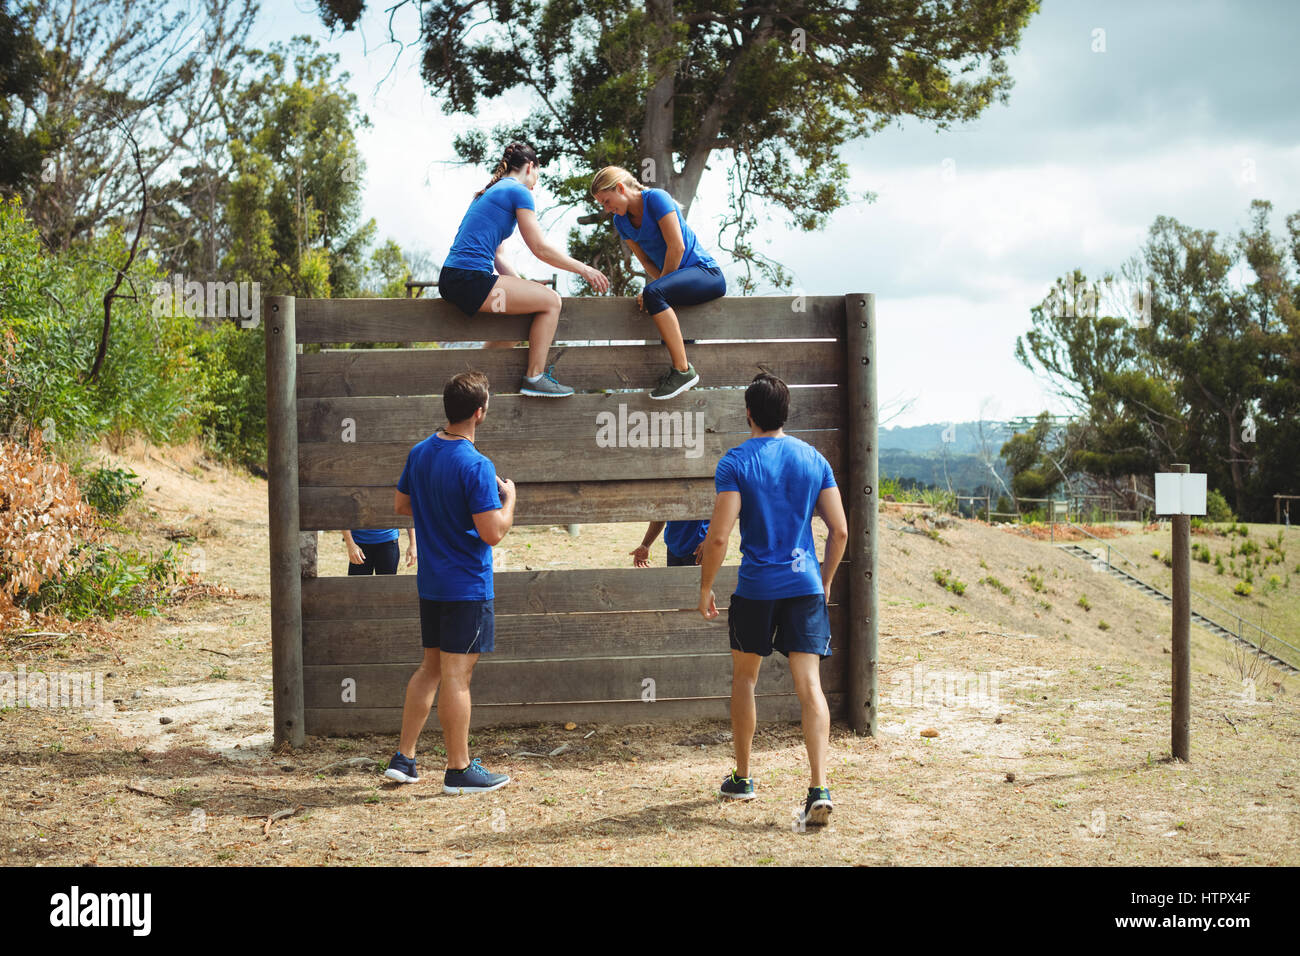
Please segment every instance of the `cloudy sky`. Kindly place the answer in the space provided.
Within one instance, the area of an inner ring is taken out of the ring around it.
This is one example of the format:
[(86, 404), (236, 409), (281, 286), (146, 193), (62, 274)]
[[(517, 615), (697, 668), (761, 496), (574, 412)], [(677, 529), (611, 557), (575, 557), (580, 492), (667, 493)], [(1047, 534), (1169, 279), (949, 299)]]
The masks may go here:
[[(1251, 198), (1273, 201), (1275, 232), (1281, 233), (1284, 215), (1300, 210), (1300, 112), (1294, 103), (1300, 77), (1293, 46), (1300, 29), (1300, 6), (1292, 2), (1180, 0), (1081, 3), (1046, 0), (1009, 64), (1016, 83), (1007, 106), (995, 106), (974, 122), (943, 132), (911, 120), (846, 148), (854, 193), (876, 192), (877, 201), (840, 210), (821, 234), (792, 233), (778, 215), (765, 225), (766, 253), (785, 264), (808, 294), (875, 291), (879, 326), (879, 388), (882, 401), (913, 403), (890, 424), (907, 425), (991, 417), (1007, 418), (1061, 408), (1046, 384), (1014, 361), (1015, 338), (1029, 327), (1029, 308), (1048, 293), (1057, 277), (1076, 267), (1092, 277), (1118, 268), (1138, 251), (1155, 216), (1167, 215), (1196, 227), (1233, 235), (1245, 225)], [(488, 171), (453, 166), (452, 136), (471, 125), (484, 127), (528, 113), (528, 99), (510, 97), (477, 118), (445, 117), (419, 78), (416, 51), (387, 44), (385, 6), (372, 0), (360, 32), (330, 38), (307, 0), (264, 5), (257, 43), (309, 32), (337, 53), (372, 127), (358, 136), (367, 168), (364, 214), (406, 249), (425, 249), (441, 262), (471, 194), (487, 180)], [(690, 222), (708, 244), (725, 195), (719, 175), (705, 177)], [(515, 259), (524, 275), (548, 276), (552, 270), (535, 260), (515, 236)], [(568, 219), (544, 212), (548, 198), (539, 186), (539, 212), (552, 236), (567, 235)], [(397, 36), (412, 41), (418, 25), (407, 7), (394, 20)]]

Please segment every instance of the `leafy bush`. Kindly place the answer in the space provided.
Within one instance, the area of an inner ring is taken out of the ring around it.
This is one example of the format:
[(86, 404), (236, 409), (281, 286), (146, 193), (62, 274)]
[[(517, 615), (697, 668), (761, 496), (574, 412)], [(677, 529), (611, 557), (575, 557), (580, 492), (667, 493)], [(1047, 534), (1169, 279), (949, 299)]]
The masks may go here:
[(1233, 593), (1240, 596), (1249, 596), (1253, 590), (1253, 586), (1249, 583), (1245, 581), (1239, 581), (1233, 590)]
[(158, 557), (108, 545), (92, 544), (75, 554), (75, 570), (56, 580), (47, 580), (25, 604), (32, 611), (56, 610), (71, 621), (92, 617), (111, 619), (126, 612), (143, 616), (153, 614), (165, 601), (164, 587), (181, 580), (180, 561), (170, 547)]
[(191, 352), (200, 380), (195, 410), (203, 436), (210, 449), (219, 457), (246, 466), (264, 465), (266, 458), (266, 392), (264, 334), (262, 324), (246, 330), (236, 322), (222, 322), (216, 328), (198, 333)]
[(1235, 522), (1236, 518), (1223, 495), (1217, 489), (1211, 489), (1207, 492), (1206, 511), (1206, 517), (1209, 521), (1218, 523), (1223, 522)]
[(83, 498), (102, 514), (114, 516), (121, 514), (128, 504), (142, 493), (144, 482), (135, 482), (139, 475), (127, 469), (99, 467), (88, 475), (82, 483)]
[(153, 315), (152, 283), (159, 277), (153, 264), (138, 256), (120, 290), (124, 297), (113, 302), (111, 331), (104, 361), (94, 380), (87, 380), (101, 336), (104, 312), (103, 297), (114, 281), (115, 267), (125, 261), (127, 245), (120, 231), (113, 230), (57, 256), (47, 253), (17, 199), (0, 202), (0, 314), (4, 314), (6, 327), (0, 353), (0, 432), (23, 433), (33, 426), (47, 429), (46, 440), (120, 438), (136, 432), (155, 442), (182, 440), (194, 433), (188, 405), (197, 385), (188, 355), (194, 320)]
[(52, 461), (44, 449), (38, 433), (34, 433), (31, 447), (0, 440), (0, 623), (13, 616), (24, 622), (29, 616), (16, 602), (21, 596), (35, 592), (46, 582), (57, 579), (66, 572), (76, 550), (76, 541), (94, 532), (94, 514), (81, 500), (78, 489), (66, 466)]

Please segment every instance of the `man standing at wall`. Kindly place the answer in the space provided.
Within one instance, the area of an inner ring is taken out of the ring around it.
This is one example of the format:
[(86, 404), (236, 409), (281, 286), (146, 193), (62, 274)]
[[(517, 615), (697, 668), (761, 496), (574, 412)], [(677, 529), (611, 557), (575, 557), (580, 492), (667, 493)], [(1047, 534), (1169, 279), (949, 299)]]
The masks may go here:
[(447, 759), (443, 790), (454, 795), (495, 791), (509, 782), (509, 776), (487, 772), (478, 759), (470, 760), (468, 738), (471, 711), (470, 680), (479, 654), (494, 651), (493, 571), (492, 546), (500, 542), (512, 526), (516, 499), (514, 482), (497, 477), (493, 463), (474, 447), (476, 428), (483, 421), (489, 405), (489, 383), (482, 371), (457, 374), (444, 387), (444, 406), (448, 424), (412, 448), (395, 493), (395, 513), (412, 515), (420, 559), (417, 575), (424, 658), (407, 687), (399, 747), (384, 775), (403, 783), (418, 782), (415, 748), (436, 696)]
[[(831, 655), (831, 638), (827, 608), (833, 577), (847, 546), (848, 530), (842, 503), (829, 463), (816, 449), (782, 431), (789, 409), (789, 389), (781, 379), (762, 372), (746, 390), (746, 414), (752, 437), (722, 457), (715, 473), (716, 502), (707, 536), (701, 548), (701, 586), (699, 610), (706, 620), (719, 616), (712, 587), (727, 550), (728, 538), (738, 517), (740, 523), (742, 560), (735, 594), (730, 599), (728, 621), (733, 663), (731, 710), (736, 766), (719, 790), (724, 797), (747, 800), (756, 797), (749, 764), (756, 722), (755, 686), (762, 661), (775, 648), (787, 656), (800, 704), (812, 780), (799, 824), (826, 825), (833, 807), (826, 781), (826, 763), (829, 746), (829, 710), (820, 684), (819, 661)], [(828, 527), (825, 562), (819, 569), (810, 523), (815, 512)]]

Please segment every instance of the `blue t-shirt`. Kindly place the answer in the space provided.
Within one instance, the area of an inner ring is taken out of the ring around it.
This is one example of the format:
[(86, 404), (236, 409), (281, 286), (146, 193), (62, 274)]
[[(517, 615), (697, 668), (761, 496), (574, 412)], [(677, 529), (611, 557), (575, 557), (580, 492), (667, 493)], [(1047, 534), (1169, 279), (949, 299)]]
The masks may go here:
[(747, 599), (768, 600), (824, 593), (810, 522), (821, 490), (837, 486), (830, 465), (818, 451), (801, 440), (788, 435), (781, 437), (755, 437), (728, 451), (719, 462), (715, 476), (716, 492), (737, 491), (741, 496), (740, 526), (742, 559), (736, 593)]
[(443, 266), (490, 273), (494, 272), (495, 252), (499, 245), (514, 232), (517, 222), (517, 209), (536, 210), (532, 192), (518, 181), (504, 177), (472, 201), (461, 223), (448, 255)]
[(487, 600), (493, 598), (492, 547), (479, 537), (472, 515), (501, 508), (494, 464), (466, 440), (445, 439), (435, 434), (413, 446), (396, 489), (410, 497), (419, 556), (417, 579), (418, 594), (426, 600), (447, 601)]
[(626, 216), (615, 215), (613, 219), (617, 233), (622, 239), (635, 241), (654, 263), (659, 270), (663, 269), (667, 249), (666, 242), (659, 225), (659, 220), (671, 212), (675, 212), (685, 246), (678, 269), (685, 268), (698, 264), (716, 268), (716, 263), (699, 245), (695, 235), (686, 222), (676, 201), (664, 190), (653, 188), (642, 191), (643, 209), (640, 229), (634, 228)]
[(664, 541), (668, 551), (679, 558), (693, 556), (697, 547), (706, 538), (709, 525), (709, 521), (668, 521), (663, 532)]
[(351, 533), (354, 541), (357, 545), (385, 543), (397, 540), (400, 536), (399, 529), (353, 529)]

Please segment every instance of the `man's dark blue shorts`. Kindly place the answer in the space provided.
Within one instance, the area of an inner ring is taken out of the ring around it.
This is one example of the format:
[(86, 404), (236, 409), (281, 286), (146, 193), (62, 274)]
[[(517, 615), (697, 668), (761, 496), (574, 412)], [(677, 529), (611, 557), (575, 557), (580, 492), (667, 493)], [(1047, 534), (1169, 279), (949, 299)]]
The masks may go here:
[(772, 600), (755, 600), (732, 594), (728, 616), (730, 645), (733, 649), (766, 657), (775, 649), (788, 656), (791, 652), (813, 653), (825, 658), (831, 656), (831, 634), (824, 593)]
[(436, 601), (420, 598), (420, 611), (422, 646), (427, 649), (438, 648), (447, 653), (487, 653), (493, 651), (495, 645), (493, 600), (475, 601)]

